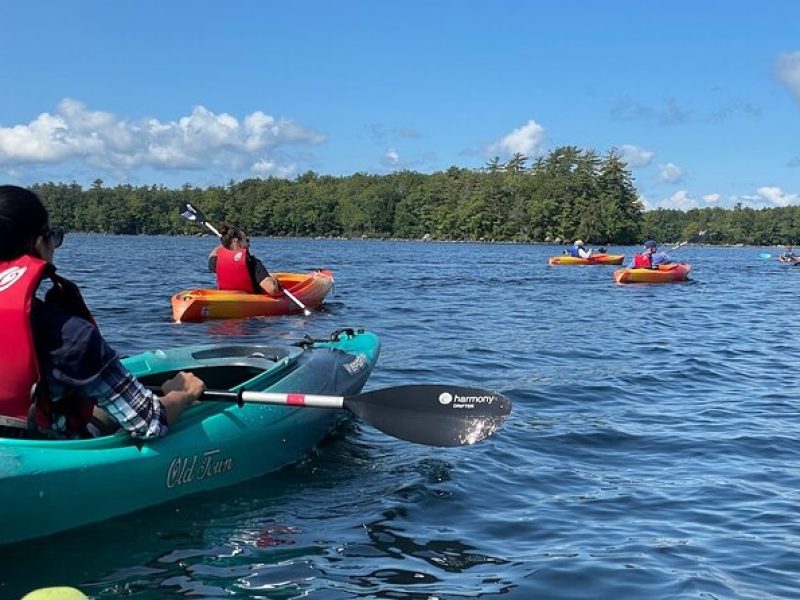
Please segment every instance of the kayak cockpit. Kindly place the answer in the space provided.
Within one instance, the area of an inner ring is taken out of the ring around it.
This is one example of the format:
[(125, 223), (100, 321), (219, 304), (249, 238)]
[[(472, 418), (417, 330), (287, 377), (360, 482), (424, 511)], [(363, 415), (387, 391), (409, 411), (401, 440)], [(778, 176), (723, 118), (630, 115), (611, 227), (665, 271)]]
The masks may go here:
[(161, 351), (156, 351), (139, 356), (126, 365), (143, 384), (156, 388), (181, 371), (190, 371), (203, 380), (207, 388), (227, 390), (256, 385), (262, 386), (270, 379), (284, 376), (302, 353), (302, 349), (261, 345), (231, 345), (229, 346), (217, 346), (195, 347), (180, 355), (173, 352), (167, 354)]

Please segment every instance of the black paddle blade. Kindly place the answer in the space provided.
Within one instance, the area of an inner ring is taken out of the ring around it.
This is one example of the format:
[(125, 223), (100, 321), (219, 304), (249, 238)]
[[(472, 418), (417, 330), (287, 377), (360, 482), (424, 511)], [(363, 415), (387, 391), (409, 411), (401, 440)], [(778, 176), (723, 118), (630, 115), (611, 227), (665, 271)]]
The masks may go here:
[(366, 422), (387, 434), (407, 441), (434, 446), (452, 446), (471, 445), (492, 435), (501, 425), (511, 410), (511, 400), (497, 393), (480, 389), (450, 385), (407, 385), (383, 389), (344, 398), (344, 407), (350, 410)]
[(198, 209), (189, 203), (184, 202), (180, 204), (179, 209), (181, 217), (187, 220), (187, 221), (196, 222), (202, 225), (206, 223), (205, 215)]

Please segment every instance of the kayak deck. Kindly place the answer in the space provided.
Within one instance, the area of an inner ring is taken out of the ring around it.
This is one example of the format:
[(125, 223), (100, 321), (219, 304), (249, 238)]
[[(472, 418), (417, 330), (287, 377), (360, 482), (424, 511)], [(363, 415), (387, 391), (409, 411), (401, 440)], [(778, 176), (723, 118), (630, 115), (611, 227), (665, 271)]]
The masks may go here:
[[(276, 316), (300, 313), (302, 309), (284, 293), (274, 297), (264, 294), (252, 294), (244, 292), (201, 288), (182, 291), (172, 296), (171, 301), (173, 320), (177, 322), (197, 322), (207, 319), (242, 318), (257, 316)], [(309, 309), (318, 308), (333, 287), (334, 279), (332, 270), (316, 270), (308, 273), (272, 273), (282, 287), (290, 292)]]

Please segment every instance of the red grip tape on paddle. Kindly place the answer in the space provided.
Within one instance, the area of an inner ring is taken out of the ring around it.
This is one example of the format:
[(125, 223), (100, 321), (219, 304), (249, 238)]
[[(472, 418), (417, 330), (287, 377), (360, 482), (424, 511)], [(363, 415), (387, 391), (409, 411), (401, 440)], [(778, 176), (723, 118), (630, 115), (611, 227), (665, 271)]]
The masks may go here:
[(296, 405), (300, 406), (305, 405), (305, 395), (296, 393), (288, 393), (287, 396), (287, 405)]

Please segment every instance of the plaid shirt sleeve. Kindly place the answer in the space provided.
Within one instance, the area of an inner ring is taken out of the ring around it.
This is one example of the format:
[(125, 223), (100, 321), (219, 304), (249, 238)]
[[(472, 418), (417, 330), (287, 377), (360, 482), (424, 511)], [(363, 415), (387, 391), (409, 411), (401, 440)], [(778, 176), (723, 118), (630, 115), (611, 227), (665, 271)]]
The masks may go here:
[(84, 386), (82, 392), (97, 400), (97, 405), (107, 411), (131, 436), (141, 438), (152, 438), (166, 435), (168, 428), (165, 410), (158, 397), (140, 383), (122, 364), (117, 358), (106, 364), (98, 376)]

